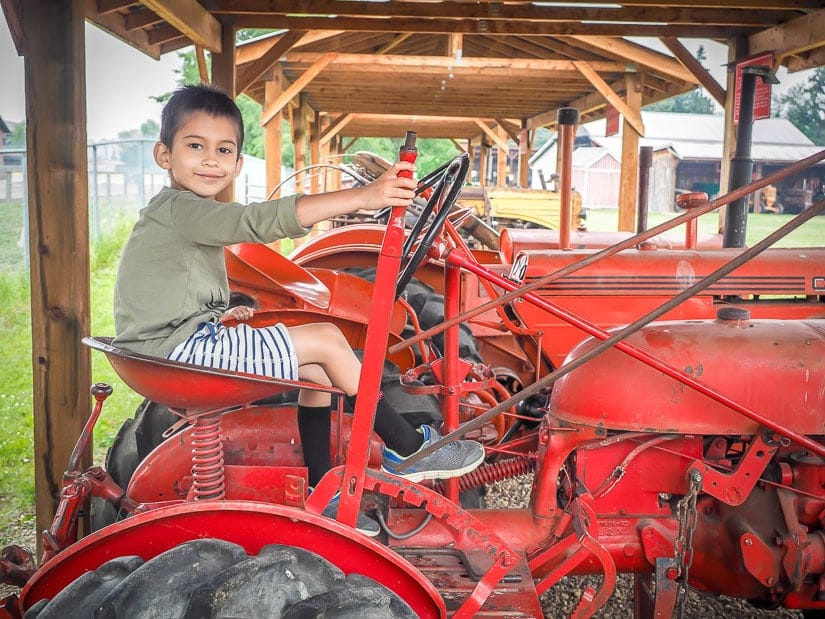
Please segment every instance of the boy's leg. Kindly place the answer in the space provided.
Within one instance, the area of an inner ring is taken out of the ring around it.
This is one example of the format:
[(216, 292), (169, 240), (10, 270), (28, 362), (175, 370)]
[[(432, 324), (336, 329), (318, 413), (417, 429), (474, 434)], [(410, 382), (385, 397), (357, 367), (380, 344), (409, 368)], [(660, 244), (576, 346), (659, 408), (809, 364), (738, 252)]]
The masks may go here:
[[(297, 421), (304, 462), (308, 470), (308, 481), (310, 486), (314, 487), (331, 467), (330, 445), (331, 441), (331, 398), (329, 393), (314, 391), (301, 391), (298, 398)], [(329, 385), (329, 380), (322, 368), (316, 365), (299, 366), (299, 376), (301, 380), (320, 384)]]

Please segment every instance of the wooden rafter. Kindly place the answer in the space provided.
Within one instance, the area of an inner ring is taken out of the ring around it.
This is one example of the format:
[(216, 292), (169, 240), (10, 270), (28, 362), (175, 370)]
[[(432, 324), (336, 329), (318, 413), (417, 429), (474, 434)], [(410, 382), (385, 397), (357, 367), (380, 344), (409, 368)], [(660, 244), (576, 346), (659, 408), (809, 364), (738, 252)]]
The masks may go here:
[[(633, 23), (545, 22), (529, 20), (499, 20), (416, 18), (398, 18), (391, 22), (393, 31), (402, 32), (445, 34), (454, 33), (494, 35), (556, 36), (587, 35), (619, 37), (623, 36), (654, 37), (669, 35), (681, 37), (725, 38), (730, 35), (731, 27), (702, 24), (680, 24), (663, 26), (657, 23)], [(239, 28), (304, 29), (313, 30), (333, 29), (350, 31), (386, 32), (390, 22), (376, 18), (341, 17), (332, 20), (325, 16), (283, 15), (270, 14), (262, 15), (241, 15), (236, 16), (235, 24)]]
[(645, 47), (616, 37), (582, 36), (571, 37), (579, 42), (597, 49), (614, 55), (665, 74), (685, 82), (697, 83), (697, 78), (676, 60), (668, 56)]
[(261, 118), (261, 124), (266, 125), (273, 116), (282, 110), (287, 103), (300, 93), (303, 88), (311, 81), (327, 66), (334, 60), (337, 55), (334, 51), (325, 54), (314, 64), (310, 67), (283, 92), (276, 100), (271, 103), (263, 110)]
[(483, 132), (489, 138), (502, 149), (506, 151), (509, 150), (509, 145), (494, 129), (490, 127), (484, 122), (478, 119), (474, 119), (476, 123)]
[(771, 51), (775, 54), (778, 63), (787, 57), (825, 46), (825, 9), (820, 10), (791, 20), (781, 25), (775, 26), (749, 36), (749, 53), (754, 54)]
[(155, 13), (188, 38), (195, 44), (215, 53), (221, 53), (221, 26), (218, 20), (214, 17), (195, 0), (141, 0), (144, 6)]
[(633, 127), (639, 135), (644, 136), (644, 126), (640, 114), (636, 111), (632, 110), (626, 103), (598, 74), (587, 61), (578, 61), (575, 63), (577, 68), (609, 103), (615, 107)]
[(323, 146), (342, 131), (347, 124), (355, 118), (355, 114), (343, 114), (334, 121), (321, 133), (319, 141)]
[(258, 79), (284, 55), (287, 51), (300, 42), (302, 38), (306, 35), (306, 31), (291, 31), (282, 36), (271, 48), (255, 61), (241, 67), (239, 67), (237, 77), (237, 89), (239, 93), (245, 91), (254, 81)]
[(674, 55), (696, 78), (699, 82), (718, 103), (723, 107), (725, 106), (726, 95), (726, 91), (715, 79), (684, 46), (680, 43), (678, 39), (671, 37), (663, 37), (661, 40)]

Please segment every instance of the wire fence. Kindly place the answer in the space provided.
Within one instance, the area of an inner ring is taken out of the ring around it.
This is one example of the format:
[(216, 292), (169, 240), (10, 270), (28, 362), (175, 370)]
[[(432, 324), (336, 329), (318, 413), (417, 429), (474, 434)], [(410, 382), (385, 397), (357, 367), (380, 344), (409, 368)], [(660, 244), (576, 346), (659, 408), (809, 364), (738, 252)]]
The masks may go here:
[[(88, 174), (90, 242), (94, 244), (125, 225), (131, 225), (136, 219), (140, 210), (167, 181), (167, 173), (155, 164), (152, 152), (156, 140), (149, 138), (99, 142), (88, 146)], [(27, 163), (26, 151), (22, 149), (0, 149), (0, 271), (28, 270), (29, 251)], [(264, 165), (262, 160), (245, 155), (244, 170), (236, 181), (236, 198), (244, 203), (264, 199), (266, 194)]]

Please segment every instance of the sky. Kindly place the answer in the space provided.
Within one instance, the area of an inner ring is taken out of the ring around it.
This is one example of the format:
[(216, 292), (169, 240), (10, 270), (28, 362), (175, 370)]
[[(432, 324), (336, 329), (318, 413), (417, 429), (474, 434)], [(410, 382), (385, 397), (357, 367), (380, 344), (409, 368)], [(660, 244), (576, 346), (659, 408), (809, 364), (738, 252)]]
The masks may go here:
[[(159, 123), (161, 106), (150, 98), (169, 92), (177, 86), (181, 61), (176, 52), (164, 55), (160, 60), (155, 60), (88, 23), (86, 27), (87, 85), (87, 132), (91, 142), (115, 138), (119, 132), (137, 129), (149, 118)], [(0, 11), (0, 73), (3, 77), (3, 87), (0, 91), (0, 117), (10, 122), (19, 122), (25, 119), (25, 94), (23, 59), (17, 55), (5, 19)], [(684, 40), (685, 45), (694, 55), (700, 44), (704, 46), (707, 57), (706, 65), (711, 73), (724, 87), (727, 47), (712, 41)], [(805, 72), (790, 74), (782, 67), (778, 75), (782, 82), (779, 87), (783, 90), (807, 78)], [(656, 40), (659, 51), (664, 49)]]
[[(160, 122), (161, 106), (149, 97), (163, 94), (176, 88), (182, 62), (175, 52), (166, 54), (159, 60), (155, 60), (86, 22), (87, 133), (91, 142), (116, 137), (119, 132), (138, 129), (143, 122), (150, 119)], [(3, 86), (0, 90), (0, 118), (16, 123), (25, 119), (25, 83), (23, 58), (17, 55), (5, 18), (0, 11), (0, 73), (3, 77)]]

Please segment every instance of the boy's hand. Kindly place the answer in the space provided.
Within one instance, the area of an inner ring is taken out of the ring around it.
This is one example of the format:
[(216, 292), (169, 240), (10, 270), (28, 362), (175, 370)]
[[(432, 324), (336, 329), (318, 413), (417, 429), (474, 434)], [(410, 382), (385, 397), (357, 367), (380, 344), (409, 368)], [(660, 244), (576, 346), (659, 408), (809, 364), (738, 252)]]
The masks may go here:
[(378, 210), (387, 206), (410, 206), (415, 195), (414, 191), (418, 182), (412, 178), (399, 177), (398, 173), (403, 170), (415, 173), (415, 166), (411, 162), (398, 161), (388, 170), (374, 182), (361, 188), (364, 203), (361, 208), (368, 210)]
[(254, 309), (247, 306), (237, 306), (227, 310), (220, 318), (221, 323), (226, 323), (230, 321), (235, 321), (242, 322), (247, 321), (253, 317), (254, 313)]

